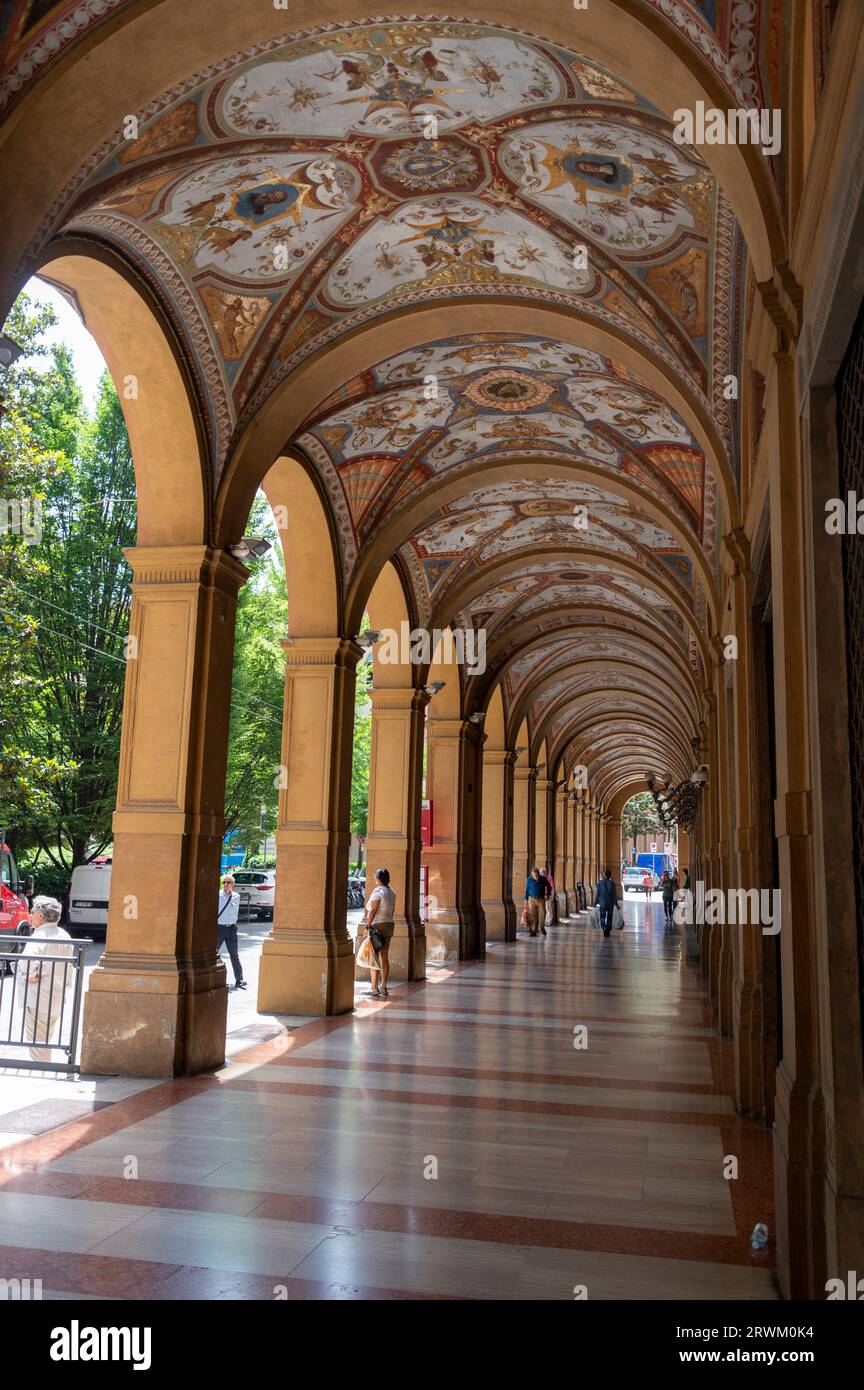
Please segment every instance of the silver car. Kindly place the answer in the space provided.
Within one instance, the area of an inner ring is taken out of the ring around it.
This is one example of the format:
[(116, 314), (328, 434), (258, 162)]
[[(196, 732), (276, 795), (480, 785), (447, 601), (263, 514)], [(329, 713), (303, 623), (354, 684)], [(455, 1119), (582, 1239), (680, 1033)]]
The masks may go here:
[(275, 901), (275, 870), (271, 869), (251, 870), (244, 869), (233, 871), (235, 887), (240, 899), (240, 914), (247, 917), (254, 916), (260, 919), (272, 921)]

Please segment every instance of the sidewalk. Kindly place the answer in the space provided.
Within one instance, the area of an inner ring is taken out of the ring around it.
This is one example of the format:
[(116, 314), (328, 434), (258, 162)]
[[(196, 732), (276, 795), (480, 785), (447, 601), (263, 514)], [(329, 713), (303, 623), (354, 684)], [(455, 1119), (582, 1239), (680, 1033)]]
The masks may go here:
[[(163, 1082), (161, 1078), (94, 1077), (62, 1075), (23, 1067), (0, 1067), (0, 1150), (83, 1117)], [(271, 929), (271, 922), (241, 920), (238, 924), (240, 957), (247, 989), (235, 990), (230, 962), (224, 951), (229, 983), (226, 1057), (228, 1061), (251, 1046), (286, 1035), (313, 1021), (309, 1016), (257, 1013), (258, 974), (262, 943)], [(104, 950), (104, 942), (95, 942), (86, 949), (85, 992), (91, 974)], [(357, 909), (347, 912), (347, 928), (353, 938), (363, 910)], [(368, 988), (368, 978), (355, 983), (355, 1004)], [(397, 992), (400, 983), (392, 982), (391, 989)]]

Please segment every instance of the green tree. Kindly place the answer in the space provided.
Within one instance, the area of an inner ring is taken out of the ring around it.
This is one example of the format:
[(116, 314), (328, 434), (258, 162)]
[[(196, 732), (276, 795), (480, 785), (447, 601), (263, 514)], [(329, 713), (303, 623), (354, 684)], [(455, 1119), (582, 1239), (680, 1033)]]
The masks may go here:
[(40, 640), (39, 606), (31, 598), (32, 589), (47, 573), (47, 561), (38, 538), (53, 489), (61, 484), (69, 465), (68, 447), (76, 435), (75, 420), (81, 403), (69, 380), (68, 362), (54, 363), (46, 376), (41, 367), (50, 354), (42, 337), (57, 320), (49, 306), (35, 306), (22, 294), (11, 311), (3, 330), (24, 349), (24, 354), (14, 365), (0, 369), (0, 691), (0, 833), (4, 828), (12, 845), (23, 844), (35, 818), (43, 819), (57, 811), (55, 792), (60, 775), (73, 771), (71, 761), (33, 751), (27, 732), (37, 693), (38, 677), (33, 657)]
[(667, 834), (661, 823), (650, 791), (646, 791), (637, 794), (626, 803), (622, 813), (622, 836), (624, 840), (631, 838), (635, 847), (638, 835), (660, 833)]
[[(371, 694), (373, 675), (373, 662), (365, 660), (358, 665), (356, 676), (350, 818), (350, 832), (363, 838), (367, 834), (372, 715), (371, 710)], [(364, 620), (363, 626), (368, 626), (368, 621)]]
[(52, 809), (26, 817), (21, 830), (57, 868), (67, 870), (111, 844), (111, 820), (115, 800), (130, 601), (130, 572), (122, 551), (135, 544), (136, 515), (133, 462), (119, 401), (109, 375), (103, 375), (93, 419), (84, 409), (68, 349), (55, 347), (52, 371), (28, 381), (28, 408), (40, 439), (65, 459), (46, 487), (38, 563), (18, 587), (16, 597), (35, 618), (38, 638), (24, 654), (31, 681), (29, 695), (10, 719), (18, 744), (60, 769), (51, 789)]
[(247, 562), (252, 574), (240, 591), (237, 614), (225, 804), (226, 832), (238, 831), (237, 839), (254, 856), (265, 837), (275, 831), (278, 810), (284, 682), (284, 653), (280, 640), (287, 631), (288, 615), (285, 576), (278, 536), (264, 498), (258, 498), (250, 514), (249, 531), (270, 538), (273, 549), (264, 556)]

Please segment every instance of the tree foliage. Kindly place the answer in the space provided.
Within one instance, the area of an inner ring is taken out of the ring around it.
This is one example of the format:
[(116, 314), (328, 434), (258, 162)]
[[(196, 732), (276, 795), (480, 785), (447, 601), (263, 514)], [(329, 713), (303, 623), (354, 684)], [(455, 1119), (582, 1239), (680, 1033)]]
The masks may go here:
[(352, 834), (365, 838), (368, 826), (368, 804), (372, 717), (370, 700), (373, 676), (373, 663), (369, 660), (358, 664), (356, 676), (354, 732), (351, 789), (350, 830)]
[[(0, 498), (40, 504), (42, 529), (37, 544), (7, 524), (0, 529), (0, 820), (20, 856), (36, 855), (53, 880), (112, 845), (130, 602), (130, 569), (122, 553), (137, 541), (134, 467), (120, 404), (109, 375), (103, 377), (92, 417), (85, 409), (68, 348), (44, 344), (44, 332), (57, 321), (52, 310), (20, 297), (4, 328), (26, 351), (14, 366), (0, 370)], [(253, 855), (276, 827), (280, 776), (284, 664), (281, 640), (289, 627), (283, 556), (266, 502), (261, 496), (253, 506), (248, 530), (272, 539), (271, 552), (248, 563), (251, 574), (238, 599), (225, 801), (226, 826)], [(358, 669), (350, 829), (366, 834), (371, 730), (371, 661)]]
[(108, 847), (115, 796), (130, 603), (130, 572), (122, 551), (135, 543), (136, 515), (132, 458), (120, 404), (109, 375), (103, 375), (93, 417), (86, 412), (68, 348), (53, 347), (48, 371), (39, 371), (31, 360), (21, 367), (10, 391), (10, 418), (28, 432), (41, 461), (41, 535), (17, 567), (15, 585), (5, 593), (10, 615), (32, 624), (35, 637), (16, 652), (23, 683), (22, 695), (6, 709), (5, 732), (18, 784), (4, 788), (21, 849), (36, 848), (60, 871)]
[(669, 833), (662, 827), (652, 796), (648, 790), (637, 794), (626, 803), (622, 813), (622, 836), (633, 840), (634, 845), (639, 834)]
[(272, 835), (276, 827), (280, 770), (285, 656), (280, 640), (287, 632), (288, 618), (285, 577), (280, 545), (266, 502), (258, 498), (250, 515), (249, 531), (271, 539), (272, 549), (266, 556), (247, 562), (252, 575), (240, 591), (238, 603), (226, 791), (226, 830), (238, 832), (237, 839), (254, 856), (266, 836)]

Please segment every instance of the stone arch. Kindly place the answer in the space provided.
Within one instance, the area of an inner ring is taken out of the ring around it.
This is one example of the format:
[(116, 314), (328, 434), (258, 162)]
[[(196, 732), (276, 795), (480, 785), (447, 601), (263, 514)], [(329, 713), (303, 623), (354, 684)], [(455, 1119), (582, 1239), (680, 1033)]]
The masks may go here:
[[(533, 562), (554, 559), (564, 564), (577, 564), (584, 559), (601, 560), (610, 570), (619, 572), (630, 577), (661, 594), (699, 640), (699, 626), (693, 613), (683, 601), (673, 585), (652, 572), (641, 568), (630, 559), (600, 548), (579, 544), (578, 559), (557, 547), (537, 547), (528, 552), (520, 551), (492, 564), (443, 595), (443, 608), (435, 610), (435, 620), (442, 623), (451, 621), (461, 611), (499, 581), (529, 570)], [(540, 617), (543, 610), (535, 610), (533, 616)], [(707, 646), (702, 653), (707, 658)]]
[[(0, 183), (23, 184), (20, 197), (10, 210), (3, 240), (2, 279), (7, 282), (37, 228), (47, 218), (68, 183), (98, 147), (106, 129), (119, 129), (129, 112), (139, 112), (169, 88), (229, 55), (278, 38), (285, 30), (285, 13), (278, 8), (248, 10), (223, 0), (165, 0), (161, 5), (125, 7), (71, 48), (23, 96), (0, 149)], [(531, 12), (532, 35), (571, 48), (609, 68), (670, 116), (679, 108), (693, 110), (698, 101), (723, 109), (739, 104), (711, 61), (652, 5), (631, 0), (597, 0), (576, 15), (553, 0), (538, 0)], [(704, 156), (732, 204), (747, 240), (758, 280), (770, 280), (774, 265), (785, 261), (785, 238), (778, 197), (764, 156), (752, 145), (705, 146)], [(491, 0), (472, 0), (463, 11), (465, 18), (525, 28), (525, 12), (516, 6), (504, 11)], [(378, 13), (374, 0), (333, 0), (327, 19), (359, 22)], [(92, 102), (92, 91), (100, 92), (100, 102)], [(44, 158), (50, 140), (52, 159)]]
[(136, 476), (139, 546), (205, 544), (211, 540), (210, 513), (211, 483), (206, 438), (197, 400), (178, 340), (148, 289), (119, 256), (75, 238), (48, 249), (40, 260), (37, 271), (50, 282), (73, 295), (83, 321), (99, 347), (117, 389), (129, 436)]
[[(529, 709), (541, 698), (545, 690), (553, 683), (571, 676), (575, 678), (590, 672), (607, 672), (613, 664), (617, 669), (619, 663), (593, 661), (585, 663), (573, 662), (550, 673), (542, 673), (521, 692), (513, 706), (513, 717), (518, 718), (521, 712)], [(584, 689), (580, 688), (570, 693), (566, 691), (536, 719), (533, 736), (535, 740), (543, 736), (560, 711), (570, 701), (595, 699), (600, 689), (599, 685)], [(661, 691), (666, 691), (667, 704), (658, 706), (658, 711), (665, 715), (675, 700), (674, 688), (663, 673), (657, 672), (654, 679)], [(655, 687), (648, 693), (642, 690), (618, 686), (615, 693), (629, 698), (640, 696), (645, 700), (655, 702)], [(629, 667), (621, 665), (621, 673), (631, 673), (635, 680), (639, 678), (639, 669), (635, 665)], [(691, 735), (695, 734), (695, 723)]]
[[(574, 626), (582, 634), (634, 637), (642, 636), (649, 641), (654, 641), (662, 634), (654, 623), (643, 619), (628, 617), (629, 628), (606, 624), (581, 623), (577, 621), (593, 611), (566, 607), (550, 611), (550, 616), (554, 614), (555, 626), (537, 633), (537, 617), (533, 614), (510, 629), (507, 635), (513, 647), (499, 664), (497, 658), (501, 653), (500, 644), (494, 645), (487, 654), (487, 672), (482, 676), (471, 676), (466, 682), (466, 709), (482, 708), (492, 689), (502, 678), (508, 666), (520, 656), (549, 644), (557, 636), (562, 636), (572, 631)], [(698, 699), (698, 689), (692, 673), (676, 651), (673, 658), (676, 668)]]
[(717, 585), (704, 551), (669, 509), (645, 489), (620, 476), (583, 462), (524, 458), (516, 462), (504, 460), (494, 463), (484, 460), (468, 466), (454, 478), (437, 478), (428, 484), (421, 499), (378, 530), (371, 545), (359, 559), (346, 594), (346, 617), (350, 624), (364, 609), (371, 575), (376, 573), (382, 562), (422, 527), (423, 521), (431, 515), (433, 502), (436, 508), (466, 496), (481, 484), (516, 480), (535, 479), (539, 482), (553, 478), (588, 483), (637, 506), (666, 529), (692, 562), (704, 586), (712, 617), (718, 609)]
[[(461, 322), (462, 306), (415, 307), (397, 311), (315, 352), (274, 389), (238, 435), (221, 478), (216, 499), (216, 528), (221, 534), (237, 511), (237, 500), (253, 495), (258, 482), (261, 456), (278, 456), (316, 409), (351, 378), (391, 356), (461, 332), (507, 333), (551, 338), (613, 359), (636, 374), (679, 414), (703, 452), (717, 482), (729, 528), (740, 523), (736, 484), (709, 404), (662, 359), (626, 338), (621, 330), (611, 325), (605, 327), (579, 312), (577, 304), (563, 308), (540, 307), (515, 300), (473, 301), (465, 309), (465, 323)], [(364, 592), (384, 562), (403, 541), (380, 538), (363, 558), (363, 573), (354, 576), (353, 586)]]
[(295, 456), (281, 455), (271, 467), (260, 482), (276, 519), (283, 553), (289, 604), (289, 632), (292, 637), (332, 636), (341, 633), (341, 587), (333, 531), (328, 510), (308, 469)]

